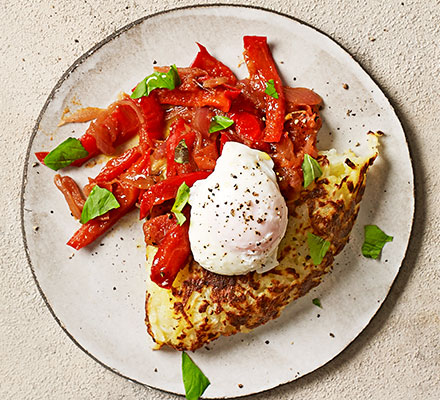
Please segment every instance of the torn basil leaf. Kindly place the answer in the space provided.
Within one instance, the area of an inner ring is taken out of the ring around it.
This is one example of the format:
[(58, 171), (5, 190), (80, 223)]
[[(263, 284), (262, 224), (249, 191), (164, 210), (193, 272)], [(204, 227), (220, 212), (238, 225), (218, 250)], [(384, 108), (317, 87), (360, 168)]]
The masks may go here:
[(79, 140), (74, 138), (70, 137), (63, 142), (50, 152), (44, 159), (44, 164), (50, 168), (56, 171), (61, 168), (65, 167), (77, 160), (88, 156), (89, 155), (88, 151), (84, 148)]
[(185, 390), (186, 400), (198, 400), (203, 393), (210, 384), (209, 380), (198, 367), (185, 352), (182, 352), (182, 374)]
[(316, 306), (320, 308), (322, 308), (322, 306), (319, 298), (314, 298), (312, 301), (312, 303)]
[(87, 222), (92, 219), (102, 215), (106, 213), (112, 209), (119, 208), (120, 206), (113, 193), (106, 189), (95, 185), (87, 198), (87, 199), (84, 205), (81, 216), (80, 221), (83, 224)]
[(229, 127), (234, 124), (233, 120), (227, 117), (221, 116), (214, 116), (211, 121), (209, 129), (209, 133), (212, 133), (223, 130)]
[(183, 182), (180, 186), (177, 192), (175, 201), (171, 210), (173, 212), (177, 219), (178, 224), (181, 225), (186, 221), (186, 217), (183, 215), (182, 211), (186, 204), (188, 203), (190, 190), (188, 186), (187, 186), (185, 182)]
[(134, 99), (139, 98), (143, 96), (148, 96), (152, 90), (159, 88), (165, 88), (171, 90), (178, 86), (181, 82), (177, 69), (176, 65), (173, 64), (167, 73), (158, 72), (156, 71), (147, 77), (138, 84), (133, 92), (130, 97)]
[(180, 164), (184, 164), (189, 162), (189, 153), (188, 148), (184, 139), (182, 139), (178, 144), (175, 149), (174, 156), (174, 160), (175, 162)]
[(270, 79), (267, 83), (266, 81), (266, 86), (265, 93), (270, 96), (276, 99), (280, 98), (275, 88), (274, 80), (272, 79)]
[(307, 241), (311, 257), (314, 264), (317, 265), (321, 264), (322, 261), (328, 250), (330, 246), (330, 242), (318, 236), (308, 232), (307, 235)]
[(364, 228), (364, 242), (362, 246), (362, 253), (365, 257), (370, 258), (377, 259), (380, 255), (385, 243), (393, 241), (393, 237), (386, 234), (379, 228), (375, 225), (366, 225)]
[(307, 154), (306, 155), (305, 153), (303, 162), (301, 168), (302, 166), (304, 181), (303, 185), (306, 189), (316, 178), (318, 178), (322, 175), (322, 171), (320, 166), (318, 162), (313, 158)]

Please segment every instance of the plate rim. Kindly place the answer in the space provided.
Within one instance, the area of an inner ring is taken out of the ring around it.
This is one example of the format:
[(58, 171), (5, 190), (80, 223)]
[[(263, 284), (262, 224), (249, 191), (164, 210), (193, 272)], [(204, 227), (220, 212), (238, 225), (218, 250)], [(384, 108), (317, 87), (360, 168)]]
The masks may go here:
[[(94, 45), (75, 60), (61, 76), (52, 89), (38, 115), (29, 140), (24, 161), (20, 195), (20, 220), (23, 243), (28, 263), (33, 279), (46, 306), (57, 323), (75, 345), (96, 362), (108, 370), (134, 383), (166, 393), (181, 396), (182, 394), (140, 382), (125, 375), (97, 358), (78, 342), (56, 315), (50, 303), (42, 289), (38, 280), (32, 263), (27, 240), (24, 219), (25, 207), (25, 190), (27, 185), (28, 169), (32, 145), (39, 128), (40, 123), (49, 105), (54, 98), (57, 91), (76, 68), (102, 47), (129, 30), (145, 21), (162, 15), (169, 14), (185, 10), (196, 9), (234, 8), (251, 9), (283, 17), (310, 28), (326, 37), (343, 50), (371, 80), (381, 93), (403, 132), (410, 162), (412, 182), (412, 193), (413, 203), (408, 240), (403, 257), (396, 274), (388, 288), (387, 294), (376, 311), (372, 315), (366, 324), (353, 339), (346, 344), (343, 349), (320, 366), (309, 372), (299, 377), (260, 391), (239, 395), (236, 398), (263, 393), (296, 381), (317, 371), (341, 355), (365, 330), (384, 305), (407, 257), (415, 222), (415, 212), (417, 204), (415, 177), (411, 151), (405, 130), (392, 103), (382, 88), (363, 66), (348, 50), (329, 34), (311, 24), (289, 14), (259, 6), (246, 4), (212, 3), (210, 4), (194, 4), (158, 11), (139, 18), (121, 27)], [(211, 399), (231, 399), (234, 397), (223, 397), (208, 398)]]

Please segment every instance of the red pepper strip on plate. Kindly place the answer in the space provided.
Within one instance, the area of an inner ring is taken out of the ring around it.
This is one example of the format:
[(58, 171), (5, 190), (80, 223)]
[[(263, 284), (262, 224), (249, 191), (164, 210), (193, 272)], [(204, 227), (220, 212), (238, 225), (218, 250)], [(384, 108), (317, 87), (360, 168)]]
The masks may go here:
[[(134, 103), (138, 104), (143, 113), (144, 119), (142, 126), (144, 127), (143, 133), (147, 135), (148, 139), (153, 139), (155, 140), (163, 138), (164, 124), (164, 119), (165, 113), (158, 100), (155, 92), (154, 91), (148, 96), (144, 96), (138, 99), (131, 99)], [(141, 134), (140, 137), (140, 144), (142, 145), (146, 140), (145, 136)]]
[(170, 130), (170, 134), (166, 141), (167, 161), (167, 177), (174, 176), (178, 174), (182, 174), (191, 172), (194, 170), (189, 162), (182, 164), (175, 162), (175, 150), (181, 140), (184, 140), (186, 145), (188, 149), (188, 154), (191, 152), (195, 138), (195, 133), (186, 125), (184, 120), (180, 118), (173, 124)]
[(48, 152), (36, 152), (35, 155), (39, 162), (43, 164), (44, 164), (44, 161), (45, 157), (50, 153)]
[(241, 137), (252, 141), (253, 142), (260, 141), (262, 138), (262, 133), (261, 122), (260, 118), (255, 115), (248, 112), (243, 111), (241, 112), (230, 113), (228, 116), (235, 122), (234, 127), (237, 134)]
[(145, 218), (153, 206), (160, 204), (175, 197), (181, 184), (185, 182), (187, 186), (191, 187), (197, 180), (204, 179), (208, 177), (212, 171), (198, 171), (190, 173), (176, 176), (164, 180), (150, 187), (142, 196), (140, 204), (140, 219)]
[(237, 80), (230, 68), (225, 65), (209, 54), (206, 48), (202, 44), (196, 43), (200, 49), (195, 59), (191, 65), (193, 67), (199, 68), (208, 72), (211, 77), (224, 77), (228, 79), (225, 83), (234, 86), (237, 82)]
[(285, 103), (283, 86), (267, 43), (267, 37), (249, 36), (243, 37), (245, 51), (244, 56), (250, 75), (252, 81), (260, 90), (265, 91), (267, 82), (273, 79), (275, 89), (278, 94), (278, 99), (266, 94), (266, 126), (263, 136), (263, 140), (267, 142), (278, 142), (283, 134), (283, 130), (285, 114)]
[(189, 220), (188, 215), (186, 221), (182, 226), (178, 225), (174, 215), (171, 220), (173, 223), (164, 236), (154, 257), (151, 269), (151, 280), (163, 288), (170, 289), (178, 272), (184, 265), (190, 253), (190, 245), (188, 233), (189, 225)]
[[(82, 225), (80, 228), (67, 243), (70, 246), (77, 250), (79, 250), (91, 243), (113, 226), (116, 222), (133, 208), (138, 198), (140, 190), (127, 183), (116, 182), (111, 186), (115, 189), (112, 191), (121, 207), (111, 210), (103, 216), (95, 218)], [(148, 162), (146, 162), (146, 157), (142, 157), (137, 160), (129, 169), (125, 174), (128, 175), (135, 175), (142, 172)]]
[(98, 185), (104, 182), (108, 182), (115, 178), (128, 169), (135, 161), (141, 157), (141, 155), (137, 147), (133, 147), (124, 152), (121, 156), (110, 159), (94, 180)]
[(185, 91), (178, 89), (169, 90), (167, 89), (157, 89), (158, 97), (161, 104), (165, 104), (192, 107), (197, 107), (212, 106), (224, 112), (228, 112), (230, 109), (232, 101), (240, 94), (240, 90), (233, 88), (224, 88), (216, 87), (215, 89), (209, 90), (198, 89), (190, 91)]

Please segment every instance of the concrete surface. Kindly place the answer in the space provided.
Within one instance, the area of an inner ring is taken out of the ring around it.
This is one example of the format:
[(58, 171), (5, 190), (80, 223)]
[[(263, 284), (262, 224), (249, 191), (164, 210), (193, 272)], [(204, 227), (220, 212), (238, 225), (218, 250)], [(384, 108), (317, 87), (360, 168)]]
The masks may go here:
[[(394, 105), (406, 132), (414, 164), (416, 185), (416, 216), (411, 243), (401, 271), (386, 302), (368, 327), (352, 345), (333, 361), (317, 371), (295, 382), (256, 396), (251, 399), (440, 399), (440, 365), (439, 344), (440, 322), (439, 287), (440, 229), (438, 151), (440, 144), (440, 47), (440, 4), (438, 0), (342, 1), (255, 1), (245, 2), (259, 5), (295, 16), (332, 36), (354, 56), (380, 85)], [(177, 6), (211, 2), (203, 1), (132, 1), (64, 0), (42, 1), (32, 0), (16, 2), (2, 0), (0, 6), (0, 115), (3, 122), (0, 138), (3, 155), (0, 162), (2, 180), (0, 238), (1, 275), (0, 290), (0, 399), (171, 399), (176, 397), (131, 383), (100, 366), (74, 345), (51, 316), (34, 284), (23, 249), (19, 216), (21, 177), (27, 144), (37, 116), (52, 88), (62, 74), (82, 53), (117, 29), (144, 15)]]

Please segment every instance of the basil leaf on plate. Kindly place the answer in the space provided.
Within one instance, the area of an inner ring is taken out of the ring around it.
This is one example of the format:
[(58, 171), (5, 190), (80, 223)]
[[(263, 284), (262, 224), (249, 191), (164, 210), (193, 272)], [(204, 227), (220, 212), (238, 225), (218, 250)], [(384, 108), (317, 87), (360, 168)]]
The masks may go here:
[(185, 352), (182, 352), (182, 374), (186, 397), (187, 400), (198, 400), (199, 398), (210, 384), (210, 382), (208, 379), (198, 367)]
[(214, 116), (211, 121), (209, 129), (209, 133), (212, 133), (223, 130), (229, 127), (234, 124), (233, 120), (227, 117), (221, 116)]
[(322, 175), (322, 171), (318, 162), (313, 158), (307, 154), (305, 154), (303, 162), (301, 167), (303, 171), (304, 181), (303, 185), (305, 188), (309, 186), (315, 179), (320, 177)]
[(270, 96), (276, 99), (280, 98), (275, 88), (274, 81), (275, 80), (271, 79), (267, 82), (266, 81), (266, 86), (265, 93)]
[(318, 236), (308, 232), (307, 235), (307, 241), (310, 252), (310, 255), (314, 264), (317, 265), (321, 264), (322, 261), (328, 250), (330, 246), (330, 242)]
[(186, 221), (186, 217), (183, 215), (182, 211), (186, 204), (188, 203), (190, 190), (188, 186), (187, 186), (185, 182), (183, 182), (180, 186), (177, 192), (175, 201), (171, 210), (175, 215), (177, 219), (179, 225), (181, 225)]
[(365, 257), (370, 258), (377, 259), (380, 255), (385, 243), (393, 241), (393, 237), (386, 234), (379, 228), (375, 225), (366, 225), (364, 228), (364, 242), (362, 246), (362, 253)]
[(319, 298), (314, 298), (312, 301), (312, 303), (316, 306), (320, 308), (322, 308), (322, 306)]
[(180, 164), (184, 164), (189, 162), (189, 153), (188, 148), (184, 139), (182, 139), (178, 144), (175, 149), (174, 156), (174, 160), (175, 162)]
[(97, 185), (93, 187), (93, 188), (84, 204), (80, 220), (81, 223), (85, 223), (92, 219), (102, 215), (112, 209), (119, 208), (120, 206), (113, 193), (106, 189), (100, 187)]
[(50, 168), (56, 171), (61, 168), (65, 167), (77, 160), (85, 157), (89, 155), (88, 151), (84, 148), (79, 140), (74, 138), (70, 137), (63, 142), (50, 152), (44, 159), (44, 164)]
[(172, 64), (168, 72), (164, 73), (155, 71), (150, 75), (148, 76), (138, 84), (133, 92), (130, 97), (134, 99), (139, 98), (143, 96), (148, 96), (152, 90), (159, 88), (165, 88), (171, 90), (178, 86), (181, 82), (177, 69), (176, 65)]

